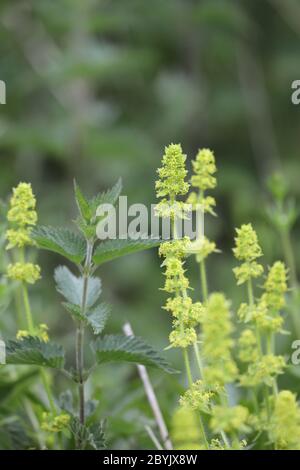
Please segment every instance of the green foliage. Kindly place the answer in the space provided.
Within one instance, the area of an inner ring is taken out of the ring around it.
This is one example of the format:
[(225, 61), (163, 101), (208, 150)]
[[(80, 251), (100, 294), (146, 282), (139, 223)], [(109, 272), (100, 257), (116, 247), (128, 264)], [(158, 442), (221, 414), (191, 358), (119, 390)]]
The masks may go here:
[(7, 364), (29, 365), (33, 365), (52, 368), (61, 369), (64, 365), (64, 352), (62, 347), (53, 343), (46, 343), (35, 337), (27, 337), (21, 340), (11, 340), (6, 343), (6, 360)]
[[(80, 308), (82, 304), (83, 293), (84, 287), (84, 281), (83, 277), (77, 277), (65, 266), (60, 266), (55, 270), (54, 279), (55, 277), (57, 291), (62, 295), (63, 295), (68, 302)], [(92, 307), (95, 303), (99, 297), (101, 293), (101, 282), (99, 278), (90, 276), (86, 296), (86, 303), (87, 307)]]
[(111, 240), (100, 243), (94, 252), (93, 261), (98, 266), (126, 255), (135, 253), (158, 246), (160, 242), (156, 240), (118, 240)]
[(85, 240), (79, 235), (65, 228), (56, 228), (52, 227), (38, 226), (32, 231), (31, 236), (39, 248), (54, 252), (59, 254), (71, 261), (76, 263), (80, 263), (83, 261), (85, 254)]
[(99, 338), (91, 345), (96, 355), (98, 364), (101, 364), (109, 362), (131, 362), (147, 366), (160, 368), (167, 372), (172, 373), (176, 372), (164, 359), (159, 356), (157, 352), (140, 338), (120, 335), (108, 335), (103, 338)]
[(88, 310), (86, 314), (82, 315), (80, 307), (71, 303), (63, 303), (64, 306), (74, 319), (76, 321), (83, 321), (86, 325), (91, 327), (95, 335), (101, 334), (106, 325), (108, 318), (110, 314), (111, 308), (108, 304), (102, 303)]

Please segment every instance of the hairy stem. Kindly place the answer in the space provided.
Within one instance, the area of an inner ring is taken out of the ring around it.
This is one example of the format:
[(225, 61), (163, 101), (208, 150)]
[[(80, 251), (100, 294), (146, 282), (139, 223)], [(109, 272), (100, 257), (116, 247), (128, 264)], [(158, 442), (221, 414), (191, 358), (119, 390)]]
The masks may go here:
[[(83, 426), (85, 423), (85, 398), (84, 381), (85, 383), (84, 374), (84, 325), (82, 320), (77, 327), (76, 336), (76, 365), (78, 380), (79, 408), (79, 416), (80, 422)], [(81, 309), (81, 314), (83, 317), (86, 313), (87, 301), (88, 285), (92, 262), (93, 242), (87, 240), (87, 251), (83, 277), (83, 287)], [(78, 442), (78, 447), (81, 448), (81, 442)]]

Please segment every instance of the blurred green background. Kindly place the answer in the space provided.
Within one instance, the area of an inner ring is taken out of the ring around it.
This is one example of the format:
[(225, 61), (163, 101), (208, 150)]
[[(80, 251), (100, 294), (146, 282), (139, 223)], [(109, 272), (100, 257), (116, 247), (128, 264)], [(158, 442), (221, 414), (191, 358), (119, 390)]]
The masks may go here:
[[(2, 0), (0, 7), (0, 78), (7, 83), (7, 104), (0, 107), (0, 197), (6, 200), (11, 189), (20, 181), (30, 181), (37, 196), (40, 224), (71, 224), (76, 214), (71, 181), (76, 178), (85, 192), (91, 195), (110, 186), (121, 176), (130, 202), (155, 203), (154, 182), (165, 144), (180, 142), (191, 160), (200, 147), (211, 147), (215, 152), (218, 166), (217, 219), (207, 221), (206, 228), (209, 237), (215, 239), (223, 254), (210, 257), (208, 270), (210, 289), (225, 291), (236, 306), (244, 293), (236, 289), (231, 269), (234, 263), (231, 252), (235, 226), (251, 220), (257, 230), (265, 253), (266, 265), (282, 255), (277, 235), (267, 219), (265, 209), (267, 201), (266, 179), (274, 170), (282, 170), (286, 176), (291, 193), (299, 198), (299, 124), (300, 108), (291, 104), (291, 82), (299, 78), (300, 2), (296, 0), (151, 0)], [(161, 308), (166, 297), (159, 289), (163, 280), (156, 251), (152, 250), (105, 265), (100, 273), (103, 283), (103, 298), (113, 304), (113, 314), (109, 327), (111, 331), (119, 331), (125, 320), (129, 319), (136, 334), (146, 337), (149, 342), (161, 349), (167, 346), (171, 320)], [(137, 426), (132, 402), (139, 401), (139, 409), (149, 414), (142, 390), (136, 387), (135, 368), (111, 366), (96, 377), (97, 393), (120, 436), (114, 445), (136, 445), (132, 426)], [(54, 289), (53, 269), (63, 261), (57, 256), (39, 253), (44, 278), (32, 290), (35, 316), (50, 325), (52, 336), (72, 348), (74, 339), (73, 325), (60, 306), (60, 300)], [(154, 373), (153, 378), (167, 415), (172, 413), (178, 392), (177, 378), (166, 378)], [(2, 313), (0, 328), (14, 335), (13, 310), (13, 304)], [(296, 254), (300, 263), (299, 225), (292, 235)], [(166, 354), (174, 364), (180, 356), (169, 350)], [(197, 287), (197, 274), (192, 265), (193, 285)], [(119, 424), (122, 419), (127, 423), (126, 429)]]

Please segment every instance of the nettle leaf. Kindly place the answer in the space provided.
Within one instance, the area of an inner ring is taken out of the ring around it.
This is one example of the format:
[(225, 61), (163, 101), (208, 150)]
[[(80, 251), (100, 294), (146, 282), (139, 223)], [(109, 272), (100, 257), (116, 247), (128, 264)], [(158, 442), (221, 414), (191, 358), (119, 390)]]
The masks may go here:
[(111, 307), (107, 304), (103, 303), (98, 305), (87, 311), (86, 315), (82, 315), (81, 308), (80, 306), (76, 305), (66, 302), (62, 304), (71, 315), (75, 321), (83, 321), (86, 325), (91, 327), (95, 335), (97, 335), (101, 333), (105, 327), (108, 318), (111, 311)]
[[(81, 306), (83, 294), (84, 281), (83, 276), (77, 277), (65, 266), (59, 266), (55, 271), (54, 276), (56, 283), (56, 287), (59, 293), (63, 295), (68, 302), (77, 306)], [(86, 303), (87, 308), (92, 307), (98, 299), (101, 293), (101, 282), (99, 278), (95, 277), (89, 277), (88, 283)]]
[(165, 359), (161, 358), (158, 353), (141, 338), (132, 336), (116, 335), (107, 335), (102, 338), (98, 338), (92, 345), (92, 348), (95, 352), (98, 364), (101, 364), (111, 362), (130, 362), (147, 366), (159, 368), (169, 373), (176, 373), (176, 371), (167, 363)]
[(145, 240), (121, 240), (111, 240), (102, 242), (96, 249), (93, 256), (93, 261), (96, 265), (100, 265), (112, 260), (119, 258), (126, 255), (135, 253), (158, 246), (161, 242), (158, 240), (151, 240), (153, 239)]
[(58, 228), (47, 226), (36, 226), (31, 233), (31, 237), (37, 244), (39, 248), (51, 251), (61, 255), (75, 263), (80, 263), (84, 260), (86, 251), (86, 243), (83, 237), (65, 228)]
[(63, 368), (64, 364), (64, 351), (61, 346), (50, 342), (46, 343), (36, 337), (30, 336), (20, 340), (11, 340), (6, 343), (6, 364), (30, 365), (43, 366), (51, 368)]
[(65, 308), (71, 315), (75, 321), (84, 321), (84, 317), (81, 312), (81, 306), (72, 304), (73, 303), (67, 302), (63, 302), (62, 304)]
[(95, 213), (98, 207), (99, 206), (103, 204), (110, 204), (115, 205), (121, 193), (122, 189), (122, 179), (120, 178), (117, 182), (112, 188), (105, 192), (100, 193), (90, 201), (90, 206)]
[(75, 179), (74, 181), (74, 185), (75, 197), (79, 211), (83, 219), (87, 220), (85, 221), (89, 221), (92, 217), (92, 211), (89, 202), (85, 197)]
[(104, 329), (108, 319), (111, 312), (111, 306), (105, 303), (102, 303), (87, 312), (86, 316), (86, 320), (87, 324), (91, 327), (95, 335), (97, 335), (101, 333)]
[(106, 448), (105, 435), (103, 430), (103, 426), (101, 423), (99, 424), (96, 423), (91, 425), (82, 425), (78, 418), (74, 417), (71, 419), (70, 430), (73, 435), (74, 439), (81, 442), (81, 448), (88, 450), (88, 449), (93, 450), (102, 450)]

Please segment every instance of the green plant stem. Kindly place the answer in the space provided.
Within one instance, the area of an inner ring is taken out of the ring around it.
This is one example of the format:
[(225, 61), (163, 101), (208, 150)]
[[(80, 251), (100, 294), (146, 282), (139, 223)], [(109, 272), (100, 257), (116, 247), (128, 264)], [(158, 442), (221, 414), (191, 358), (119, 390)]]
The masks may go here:
[(208, 298), (208, 285), (207, 281), (206, 268), (205, 261), (206, 260), (202, 259), (199, 264), (200, 266), (200, 272), (201, 284), (202, 296), (203, 302), (207, 302)]
[[(262, 384), (264, 398), (268, 417), (269, 420), (271, 416), (271, 413), (269, 403), (269, 391), (265, 383)], [(252, 279), (250, 278), (247, 283), (249, 304), (251, 308), (254, 308), (254, 299), (253, 288)], [(262, 358), (263, 354), (260, 332), (258, 327), (256, 324), (256, 336), (258, 345), (258, 349), (260, 358)]]
[(27, 324), (28, 330), (31, 335), (34, 335), (34, 324), (29, 301), (28, 291), (25, 282), (21, 282), (21, 289), (24, 306)]
[(199, 370), (200, 376), (203, 380), (204, 373), (203, 375), (203, 366), (199, 349), (199, 345), (196, 343), (194, 343), (193, 346), (196, 359)]
[[(81, 320), (77, 328), (76, 335), (76, 366), (78, 378), (79, 409), (79, 416), (80, 422), (83, 426), (85, 423), (85, 394), (84, 385), (85, 381), (84, 374), (84, 324)], [(92, 262), (93, 245), (92, 241), (87, 240), (87, 250), (83, 276), (83, 290), (81, 308), (81, 315), (85, 317), (87, 305), (87, 299), (88, 285)], [(81, 448), (81, 442), (78, 442), (78, 447)]]

